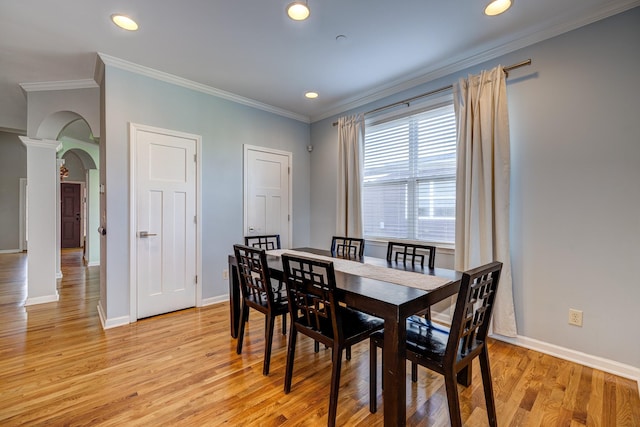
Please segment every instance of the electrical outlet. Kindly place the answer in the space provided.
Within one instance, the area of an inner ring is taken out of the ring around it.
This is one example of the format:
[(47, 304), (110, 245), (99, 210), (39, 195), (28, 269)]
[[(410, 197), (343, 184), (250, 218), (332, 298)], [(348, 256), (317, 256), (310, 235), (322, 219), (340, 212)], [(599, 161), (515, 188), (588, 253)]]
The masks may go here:
[(223, 269), (222, 276), (225, 281), (226, 280), (229, 278), (229, 273), (227, 269), (225, 269), (224, 271)]
[(569, 322), (567, 322), (571, 325), (579, 326), (581, 327), (583, 323), (583, 313), (581, 310), (571, 309), (569, 311)]

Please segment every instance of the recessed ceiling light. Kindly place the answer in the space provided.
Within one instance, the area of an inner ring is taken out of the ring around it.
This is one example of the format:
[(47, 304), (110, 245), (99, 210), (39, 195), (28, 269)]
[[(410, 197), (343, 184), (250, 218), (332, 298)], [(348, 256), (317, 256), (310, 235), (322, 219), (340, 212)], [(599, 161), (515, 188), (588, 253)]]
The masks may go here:
[(294, 1), (287, 6), (286, 10), (288, 16), (292, 19), (297, 21), (301, 21), (307, 19), (310, 14), (310, 10), (306, 2), (298, 1)]
[(305, 97), (309, 99), (314, 99), (318, 97), (319, 96), (317, 92), (310, 91), (305, 93)]
[(119, 27), (129, 31), (136, 31), (138, 28), (138, 24), (134, 20), (127, 16), (119, 14), (113, 14), (111, 17), (112, 21)]
[(485, 7), (484, 13), (489, 16), (493, 16), (498, 15), (504, 12), (510, 8), (512, 4), (512, 0), (493, 0)]

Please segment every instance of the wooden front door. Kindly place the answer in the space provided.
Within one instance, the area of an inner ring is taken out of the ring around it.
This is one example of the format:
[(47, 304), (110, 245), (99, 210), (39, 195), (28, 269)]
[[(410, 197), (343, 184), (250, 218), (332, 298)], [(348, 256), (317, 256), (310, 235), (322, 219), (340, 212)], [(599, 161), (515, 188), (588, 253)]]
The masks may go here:
[(81, 221), (81, 201), (80, 184), (66, 183), (61, 183), (61, 246), (63, 248), (75, 248), (80, 247)]

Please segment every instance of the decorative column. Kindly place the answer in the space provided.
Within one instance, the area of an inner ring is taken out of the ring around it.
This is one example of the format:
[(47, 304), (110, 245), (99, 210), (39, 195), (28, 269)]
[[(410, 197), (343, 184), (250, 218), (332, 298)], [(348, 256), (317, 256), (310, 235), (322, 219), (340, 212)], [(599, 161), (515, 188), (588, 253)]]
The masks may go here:
[(58, 173), (56, 175), (56, 224), (57, 224), (55, 228), (56, 232), (56, 279), (61, 279), (63, 276), (61, 269), (61, 200), (60, 185), (61, 181), (59, 172), (61, 167), (65, 164), (65, 159), (56, 159), (57, 169)]
[(19, 136), (27, 150), (27, 192), (28, 208), (27, 215), (29, 231), (29, 243), (27, 261), (27, 298), (24, 305), (30, 305), (55, 301), (59, 299), (56, 283), (56, 256), (60, 246), (56, 247), (59, 224), (58, 218), (59, 212), (59, 168), (57, 164), (56, 153), (61, 145), (58, 141), (35, 139)]

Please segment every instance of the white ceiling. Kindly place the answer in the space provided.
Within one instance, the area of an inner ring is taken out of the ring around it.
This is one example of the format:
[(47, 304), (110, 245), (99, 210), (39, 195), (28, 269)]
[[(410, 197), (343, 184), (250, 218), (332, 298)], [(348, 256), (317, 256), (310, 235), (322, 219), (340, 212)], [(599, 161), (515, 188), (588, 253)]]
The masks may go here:
[[(289, 112), (305, 121), (314, 121), (379, 98), (393, 91), (433, 79), (640, 5), (640, 0), (517, 0), (509, 11), (497, 17), (486, 17), (482, 13), (486, 0), (309, 0), (311, 15), (307, 21), (295, 22), (285, 17), (285, 6), (292, 0), (55, 0), (0, 0), (0, 128), (26, 129), (26, 97), (18, 84), (93, 79), (97, 52), (173, 75)], [(126, 13), (138, 21), (140, 29), (134, 33), (121, 30), (111, 23), (110, 14)], [(321, 96), (315, 100), (306, 100), (303, 95), (306, 90), (316, 90)], [(337, 35), (346, 35), (346, 42), (336, 42)]]

